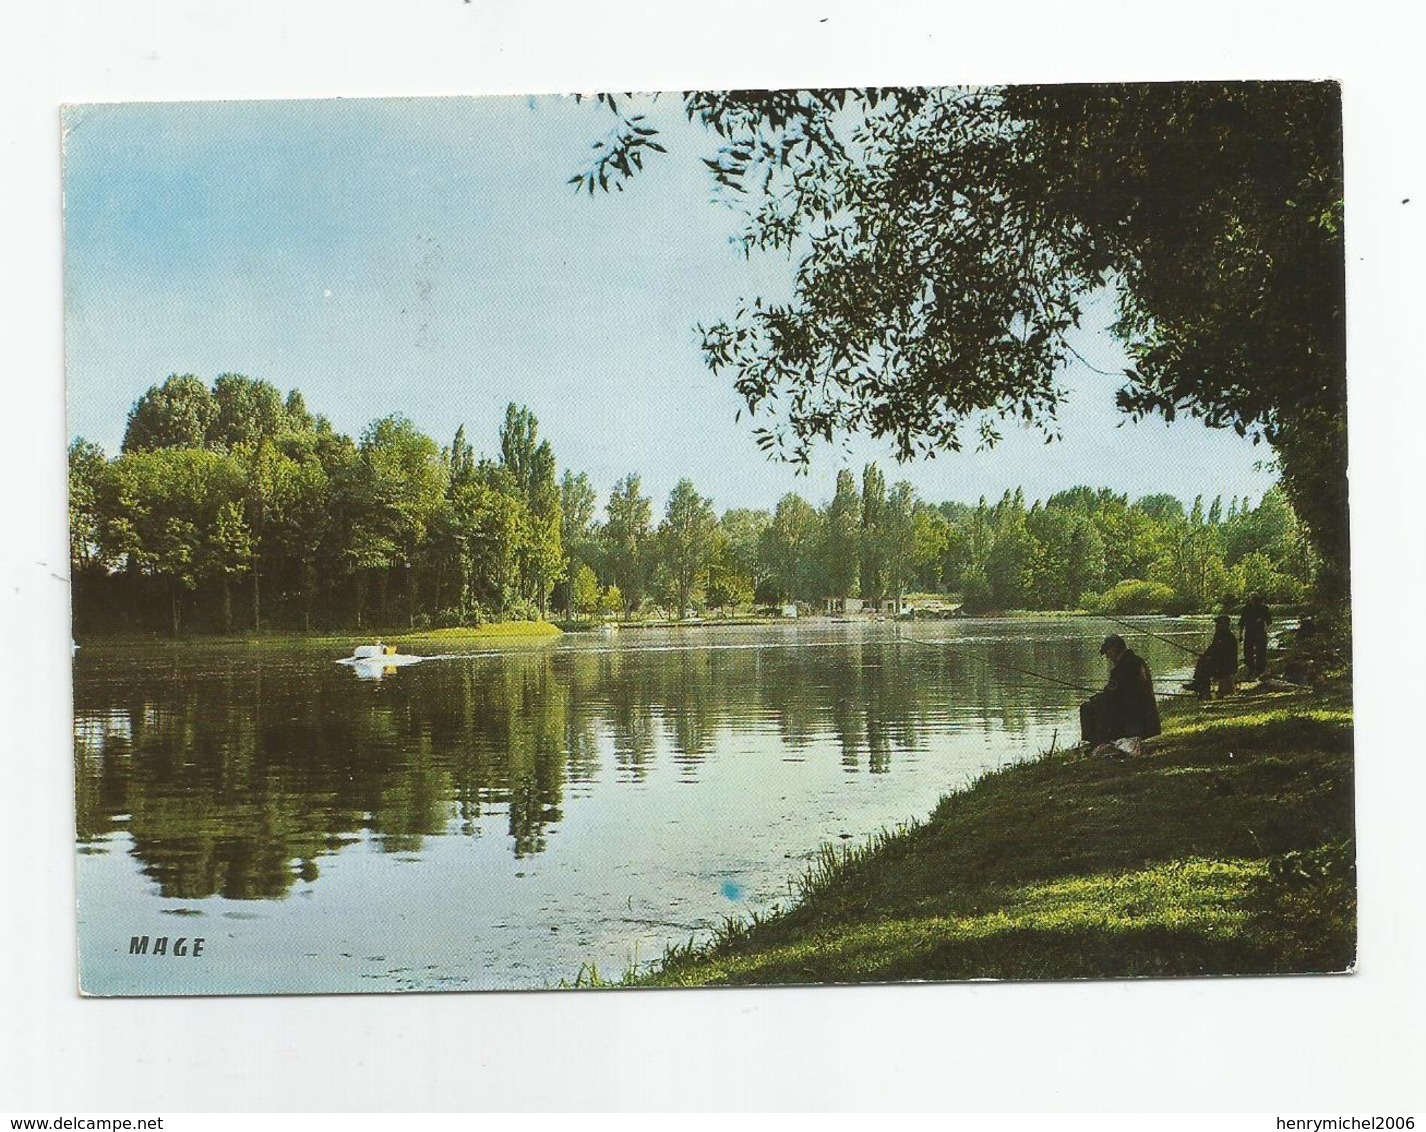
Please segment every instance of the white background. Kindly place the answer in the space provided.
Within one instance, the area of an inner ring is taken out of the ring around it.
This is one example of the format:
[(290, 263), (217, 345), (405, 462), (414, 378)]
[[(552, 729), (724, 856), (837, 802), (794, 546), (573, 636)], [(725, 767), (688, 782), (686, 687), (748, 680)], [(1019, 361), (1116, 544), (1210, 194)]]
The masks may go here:
[[(1423, 1107), (1422, 762), (1426, 757), (1417, 720), (1421, 618), (1421, 143), (1418, 37), (1401, 4), (1197, 3), (1152, 19), (1144, 2), (976, 4), (725, 3), (688, 6), (486, 0), (244, 0), (59, 0), (6, 10), (0, 155), (3, 418), (0, 588), (5, 742), (0, 743), (0, 987), (0, 1111), (747, 1107), (1128, 1110), (1396, 1111)], [(1360, 970), (1353, 977), (842, 989), (221, 1000), (83, 1001), (75, 995), (61, 330), (59, 104), (69, 101), (1020, 81), (1215, 78), (1342, 78), (1347, 113), (1352, 487), (1356, 616), (1361, 912)]]

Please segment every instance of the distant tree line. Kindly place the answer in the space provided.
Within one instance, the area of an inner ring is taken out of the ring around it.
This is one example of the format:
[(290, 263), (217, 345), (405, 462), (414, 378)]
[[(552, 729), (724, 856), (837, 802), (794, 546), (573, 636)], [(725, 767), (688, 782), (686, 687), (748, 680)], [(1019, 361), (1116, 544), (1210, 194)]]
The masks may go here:
[(771, 510), (734, 508), (722, 513), (688, 480), (680, 480), (658, 511), (634, 472), (617, 482), (603, 507), (587, 475), (559, 469), (531, 411), (511, 404), (500, 427), (498, 454), (478, 455), (461, 428), (444, 448), (398, 413), (375, 421), (355, 441), (309, 411), (297, 390), (284, 396), (267, 382), (225, 373), (210, 386), (192, 375), (175, 375), (148, 390), (132, 408), (118, 457), (80, 438), (70, 445), (70, 521), (75, 621), (78, 630), (382, 629), (476, 625), (488, 620), (737, 612), (759, 605), (800, 603), (837, 609), (857, 600), (880, 608), (913, 592), (944, 594), (967, 610), (1092, 608), (1112, 612), (1191, 611), (1261, 592), (1278, 601), (1301, 600), (1314, 580), (1315, 561), (1307, 536), (1282, 491), (1272, 488), (1255, 507), (1247, 499), (1185, 505), (1169, 495), (1129, 496), (1077, 486), (1028, 507), (1022, 490), (1007, 491), (997, 503), (923, 502), (906, 481), (889, 485), (878, 465), (838, 472), (833, 498), (819, 507), (791, 492)]

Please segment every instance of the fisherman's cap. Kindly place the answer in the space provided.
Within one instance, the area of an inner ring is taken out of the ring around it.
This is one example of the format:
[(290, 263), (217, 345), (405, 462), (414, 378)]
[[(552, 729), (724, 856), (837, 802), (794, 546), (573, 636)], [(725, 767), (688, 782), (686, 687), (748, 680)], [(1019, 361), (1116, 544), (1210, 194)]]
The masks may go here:
[(1125, 640), (1120, 636), (1116, 634), (1112, 634), (1104, 640), (1099, 651), (1101, 655), (1107, 655), (1111, 650), (1126, 651), (1127, 647)]

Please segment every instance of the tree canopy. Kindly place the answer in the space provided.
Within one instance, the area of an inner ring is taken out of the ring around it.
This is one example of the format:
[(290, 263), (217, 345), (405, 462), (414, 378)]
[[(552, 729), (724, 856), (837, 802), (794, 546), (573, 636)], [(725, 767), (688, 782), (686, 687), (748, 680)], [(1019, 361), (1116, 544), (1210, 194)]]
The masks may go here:
[[(980, 444), (994, 444), (1005, 421), (1022, 421), (1057, 437), (1062, 372), (1086, 299), (1107, 286), (1118, 296), (1117, 332), (1134, 364), (1123, 372), (1117, 402), (1130, 415), (1190, 416), (1270, 443), (1277, 453), (1286, 491), (1313, 534), (1329, 595), (1344, 595), (1347, 569), (1343, 193), (1340, 93), (1333, 83), (1241, 82), (688, 93), (685, 112), (716, 135), (718, 149), (705, 162), (719, 190), (745, 202), (744, 250), (785, 252), (794, 266), (790, 298), (749, 297), (701, 331), (704, 356), (714, 372), (727, 372), (758, 423), (757, 440), (768, 452), (805, 463), (814, 444), (851, 430), (891, 439), (902, 460), (962, 448), (967, 429)], [(658, 145), (657, 132), (638, 115), (625, 115), (574, 183), (584, 190), (620, 185)]]

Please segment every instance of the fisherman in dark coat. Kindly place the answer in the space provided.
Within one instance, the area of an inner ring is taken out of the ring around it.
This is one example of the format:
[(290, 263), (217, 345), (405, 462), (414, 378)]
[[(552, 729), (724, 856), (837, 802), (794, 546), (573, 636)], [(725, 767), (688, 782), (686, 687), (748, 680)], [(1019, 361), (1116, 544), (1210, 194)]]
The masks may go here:
[(1106, 687), (1081, 706), (1082, 740), (1091, 747), (1125, 738), (1145, 739), (1160, 734), (1161, 728), (1151, 674), (1145, 662), (1128, 648), (1123, 638), (1116, 634), (1106, 638), (1100, 650), (1111, 666)]
[(1231, 631), (1231, 617), (1221, 614), (1215, 621), (1215, 635), (1208, 648), (1197, 660), (1192, 681), (1184, 685), (1204, 699), (1209, 699), (1216, 681), (1220, 698), (1233, 692), (1238, 666), (1238, 641)]
[(1245, 605), (1241, 613), (1239, 624), (1243, 639), (1244, 663), (1250, 676), (1261, 678), (1267, 671), (1268, 628), (1272, 621), (1271, 612), (1263, 595), (1255, 595)]

